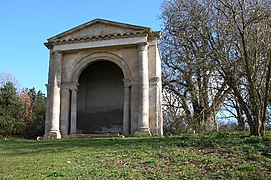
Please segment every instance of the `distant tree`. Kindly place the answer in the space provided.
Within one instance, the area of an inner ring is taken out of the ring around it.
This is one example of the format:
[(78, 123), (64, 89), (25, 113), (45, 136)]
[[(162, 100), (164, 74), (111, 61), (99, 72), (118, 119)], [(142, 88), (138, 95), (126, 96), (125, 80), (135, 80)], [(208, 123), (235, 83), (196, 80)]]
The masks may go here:
[(24, 106), (23, 102), (16, 92), (16, 88), (14, 86), (11, 82), (7, 82), (1, 89), (0, 87), (0, 115), (3, 116), (8, 116), (13, 117), (17, 119), (21, 119), (23, 114)]
[(45, 116), (46, 106), (46, 99), (44, 94), (40, 91), (36, 92), (35, 88), (31, 88), (33, 89), (27, 89), (24, 91), (25, 103), (27, 108), (25, 108), (25, 116), (24, 116), (27, 123), (25, 137), (28, 138), (35, 138), (38, 136), (42, 136), (44, 133)]
[(29, 124), (32, 121), (33, 117), (32, 105), (33, 103), (32, 104), (33, 99), (32, 98), (29, 94), (28, 90), (24, 90), (20, 93), (20, 97), (24, 103), (24, 110), (23, 117), (25, 124)]
[(19, 84), (15, 77), (10, 73), (6, 72), (2, 72), (1, 74), (0, 72), (0, 87), (2, 87), (8, 83), (12, 83), (14, 87), (18, 90), (19, 86)]
[(24, 123), (22, 118), (23, 114), (24, 106), (23, 102), (16, 92), (16, 89), (12, 83), (8, 82), (4, 86), (0, 88), (0, 135), (15, 135), (17, 136), (22, 134), (24, 130)]
[[(1, 82), (5, 82), (0, 87), (0, 136), (24, 136), (28, 138), (36, 138), (36, 137), (44, 134), (45, 114), (46, 99), (44, 94), (40, 91), (36, 92), (35, 88), (22, 90), (21, 93), (18, 93), (16, 87), (8, 80), (13, 80), (11, 79), (6, 79)], [(4, 77), (9, 77), (8, 75)]]

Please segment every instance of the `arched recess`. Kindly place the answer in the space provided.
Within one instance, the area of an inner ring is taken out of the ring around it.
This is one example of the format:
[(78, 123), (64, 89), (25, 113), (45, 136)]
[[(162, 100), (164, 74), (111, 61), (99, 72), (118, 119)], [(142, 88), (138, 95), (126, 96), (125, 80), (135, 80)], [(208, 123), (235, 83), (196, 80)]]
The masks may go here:
[(77, 119), (75, 125), (76, 125), (77, 133), (80, 132), (84, 134), (95, 133), (120, 133), (127, 134), (129, 120), (126, 115), (129, 108), (125, 108), (125, 100), (124, 93), (125, 82), (130, 79), (130, 72), (128, 66), (123, 59), (113, 54), (107, 53), (99, 53), (90, 55), (80, 60), (75, 67), (73, 73), (73, 83), (79, 84), (77, 96), (77, 108), (76, 115)]
[(73, 83), (78, 83), (79, 77), (82, 71), (89, 65), (94, 62), (101, 60), (109, 61), (114, 63), (120, 67), (124, 75), (124, 79), (131, 79), (131, 75), (130, 70), (126, 62), (120, 57), (114, 54), (110, 53), (94, 53), (96, 54), (92, 54), (85, 57), (78, 62), (73, 69), (73, 73), (72, 79)]

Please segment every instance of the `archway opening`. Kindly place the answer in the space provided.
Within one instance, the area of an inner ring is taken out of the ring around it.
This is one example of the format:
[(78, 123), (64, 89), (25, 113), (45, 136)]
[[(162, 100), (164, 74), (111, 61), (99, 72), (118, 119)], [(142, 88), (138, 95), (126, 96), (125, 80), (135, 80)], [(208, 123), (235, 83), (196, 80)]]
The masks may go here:
[(89, 65), (84, 69), (80, 75), (79, 80), (79, 84), (77, 104), (77, 128), (82, 134), (113, 133), (122, 133), (123, 129), (123, 99), (124, 95), (123, 84), (124, 75), (120, 67), (114, 63), (107, 61), (98, 61)]

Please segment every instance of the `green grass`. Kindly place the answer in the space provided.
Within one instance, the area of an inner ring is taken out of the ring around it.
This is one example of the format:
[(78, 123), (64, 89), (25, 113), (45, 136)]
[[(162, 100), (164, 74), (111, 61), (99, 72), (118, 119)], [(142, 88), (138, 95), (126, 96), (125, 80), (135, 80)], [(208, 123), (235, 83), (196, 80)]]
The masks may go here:
[(0, 141), (0, 179), (108, 179), (271, 179), (271, 134), (264, 138), (256, 137), (250, 137), (246, 133), (228, 132), (222, 133), (212, 133), (200, 135), (185, 135), (169, 137), (152, 137), (92, 139), (85, 138), (77, 139), (65, 139), (53, 141), (45, 141), (23, 140), (17, 139)]

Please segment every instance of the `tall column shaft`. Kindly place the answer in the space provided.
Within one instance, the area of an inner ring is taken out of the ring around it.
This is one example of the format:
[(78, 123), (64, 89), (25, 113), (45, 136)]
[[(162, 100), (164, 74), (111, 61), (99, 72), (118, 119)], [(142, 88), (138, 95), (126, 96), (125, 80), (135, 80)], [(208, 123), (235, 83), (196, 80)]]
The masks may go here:
[(61, 92), (61, 106), (60, 104), (61, 109), (61, 113), (60, 126), (60, 130), (62, 135), (68, 135), (69, 131), (69, 127), (70, 113), (70, 91), (68, 87), (62, 87)]
[(131, 82), (130, 84), (130, 80), (126, 79), (122, 80), (124, 81), (124, 99), (123, 116), (123, 135), (129, 135), (129, 131), (130, 111), (130, 89), (129, 89)]
[(73, 84), (73, 87), (71, 89), (71, 119), (70, 134), (76, 134), (77, 132), (77, 98), (78, 86), (77, 84)]
[(55, 51), (49, 55), (54, 57), (49, 60), (54, 62), (50, 62), (50, 70), (49, 85), (51, 85), (50, 91), (51, 96), (52, 97), (48, 100), (52, 102), (48, 102), (50, 107), (50, 112), (48, 120), (50, 124), (50, 129), (48, 134), (46, 138), (53, 139), (59, 139), (61, 138), (60, 129), (59, 131), (60, 121), (60, 94), (61, 74), (61, 70), (62, 52), (60, 51)]
[(51, 112), (50, 108), (51, 106), (51, 86), (50, 84), (46, 84), (47, 93), (46, 104), (46, 110), (45, 125), (45, 132), (44, 137), (47, 137), (50, 129), (51, 129), (51, 122), (50, 124)]
[(139, 58), (139, 111), (138, 124), (138, 128), (136, 132), (135, 131), (135, 135), (150, 135), (149, 124), (149, 74), (148, 69), (149, 71), (148, 64), (148, 44), (146, 43), (141, 43), (138, 48)]
[(52, 103), (52, 120), (51, 127), (50, 131), (56, 132), (59, 131), (59, 124), (60, 108), (60, 87), (59, 89), (58, 83), (56, 78), (55, 76), (52, 92), (53, 92)]

